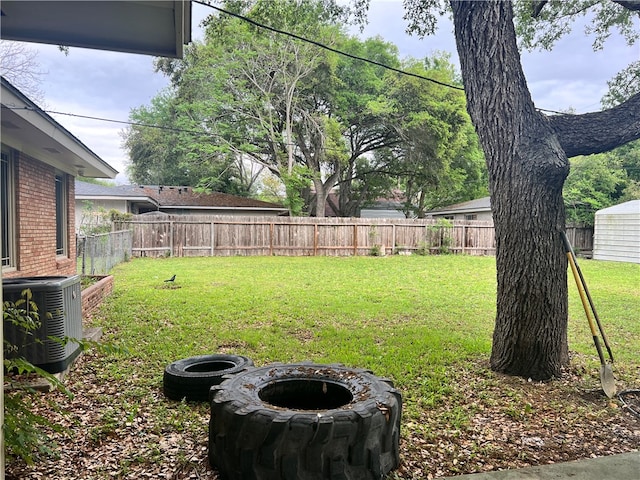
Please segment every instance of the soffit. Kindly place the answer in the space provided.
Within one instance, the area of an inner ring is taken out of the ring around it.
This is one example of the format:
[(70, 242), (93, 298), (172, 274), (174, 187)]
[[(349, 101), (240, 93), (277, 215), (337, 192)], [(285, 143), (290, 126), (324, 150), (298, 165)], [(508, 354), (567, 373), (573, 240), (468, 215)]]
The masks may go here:
[(191, 42), (191, 1), (29, 1), (3, 0), (0, 7), (2, 12), (0, 31), (2, 39), (126, 52), (168, 57), (182, 57), (184, 44)]

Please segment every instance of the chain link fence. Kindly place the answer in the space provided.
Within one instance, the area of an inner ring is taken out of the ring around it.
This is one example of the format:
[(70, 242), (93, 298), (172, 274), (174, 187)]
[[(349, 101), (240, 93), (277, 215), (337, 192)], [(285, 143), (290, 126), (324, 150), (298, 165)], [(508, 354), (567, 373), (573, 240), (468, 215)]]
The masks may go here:
[(132, 230), (121, 230), (108, 233), (77, 237), (77, 263), (78, 273), (82, 275), (107, 275), (110, 270), (116, 265), (130, 259), (132, 254)]

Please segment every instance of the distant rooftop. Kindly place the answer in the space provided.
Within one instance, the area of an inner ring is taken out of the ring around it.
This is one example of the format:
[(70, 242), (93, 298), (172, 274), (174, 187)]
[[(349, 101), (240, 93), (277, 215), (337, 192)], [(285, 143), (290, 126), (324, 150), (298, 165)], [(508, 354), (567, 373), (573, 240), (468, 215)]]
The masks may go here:
[(437, 215), (446, 214), (461, 213), (485, 211), (490, 211), (491, 209), (490, 197), (488, 196), (482, 198), (460, 203), (437, 209), (432, 210), (426, 213), (429, 214), (439, 214)]
[(205, 193), (194, 192), (192, 187), (186, 186), (161, 186), (155, 185), (145, 186), (130, 185), (106, 186), (75, 180), (75, 196), (80, 199), (101, 198), (139, 200), (149, 201), (164, 209), (199, 208), (224, 208), (273, 209), (284, 210), (283, 206), (278, 204), (219, 192)]

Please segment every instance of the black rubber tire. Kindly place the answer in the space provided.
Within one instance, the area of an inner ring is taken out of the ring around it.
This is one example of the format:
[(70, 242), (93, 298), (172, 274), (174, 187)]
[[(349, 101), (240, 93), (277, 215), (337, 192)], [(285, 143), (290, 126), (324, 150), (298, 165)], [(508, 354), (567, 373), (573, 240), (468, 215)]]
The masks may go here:
[(236, 355), (215, 354), (190, 357), (176, 361), (166, 366), (163, 377), (163, 390), (166, 397), (174, 400), (205, 401), (209, 400), (209, 391), (212, 386), (220, 384), (225, 376), (236, 374), (244, 371), (253, 365), (253, 361), (247, 357)]
[(282, 365), (278, 364), (250, 369), (227, 380), (211, 389), (211, 415), (209, 429), (209, 461), (226, 479), (287, 480), (314, 479), (380, 479), (399, 465), (399, 444), (402, 403), (401, 396), (390, 380), (378, 378), (369, 371), (348, 368), (341, 365), (321, 365), (308, 363)]

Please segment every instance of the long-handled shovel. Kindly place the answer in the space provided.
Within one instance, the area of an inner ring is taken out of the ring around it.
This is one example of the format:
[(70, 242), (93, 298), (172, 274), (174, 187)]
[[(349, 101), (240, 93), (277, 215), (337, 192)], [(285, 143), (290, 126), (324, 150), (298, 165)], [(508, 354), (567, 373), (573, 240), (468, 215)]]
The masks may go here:
[[(593, 303), (589, 294), (589, 305), (585, 296), (586, 285), (583, 277), (578, 267), (573, 250), (565, 233), (561, 232), (567, 256), (587, 318), (593, 338), (599, 357), (601, 363), (600, 376), (602, 388), (607, 397), (613, 398), (616, 393), (616, 388), (614, 375), (610, 364), (606, 363), (599, 339), (591, 313), (590, 306), (593, 310), (594, 315)], [(609, 346), (602, 331), (602, 327), (598, 318), (598, 325), (605, 341), (611, 361), (613, 360)]]
[(578, 262), (574, 251), (564, 232), (562, 233), (566, 240), (566, 243), (573, 259), (573, 262), (577, 271), (592, 312), (599, 330), (601, 336), (606, 348), (611, 363), (614, 363), (614, 360), (611, 348), (601, 323), (592, 298)]

